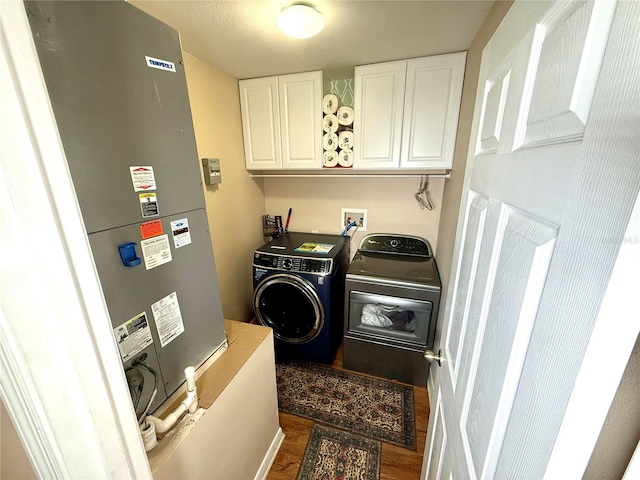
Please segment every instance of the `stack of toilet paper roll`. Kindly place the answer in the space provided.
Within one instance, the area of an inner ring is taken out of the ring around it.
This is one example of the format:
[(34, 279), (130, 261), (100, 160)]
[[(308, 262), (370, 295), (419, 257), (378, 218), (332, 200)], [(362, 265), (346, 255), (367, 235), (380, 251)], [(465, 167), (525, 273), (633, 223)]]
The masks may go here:
[(331, 94), (326, 94), (323, 99), (322, 109), (324, 114), (323, 119), (323, 128), (324, 132), (323, 141), (323, 166), (327, 168), (338, 167), (353, 167), (353, 132), (352, 128), (354, 116), (354, 112), (352, 108), (348, 106), (339, 106), (338, 96)]

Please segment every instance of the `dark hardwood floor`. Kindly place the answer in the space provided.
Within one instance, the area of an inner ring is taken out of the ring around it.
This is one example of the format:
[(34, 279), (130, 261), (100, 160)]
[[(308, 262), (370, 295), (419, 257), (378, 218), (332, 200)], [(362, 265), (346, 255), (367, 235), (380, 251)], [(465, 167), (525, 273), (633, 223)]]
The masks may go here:
[[(417, 443), (417, 450), (414, 451), (387, 443), (382, 442), (382, 451), (380, 463), (380, 480), (419, 480), (429, 418), (429, 401), (426, 388), (413, 386), (414, 390)], [(266, 480), (291, 480), (296, 478), (314, 422), (304, 418), (280, 412), (280, 424), (285, 436), (283, 443), (276, 457)], [(341, 347), (331, 368), (342, 370), (342, 350)]]

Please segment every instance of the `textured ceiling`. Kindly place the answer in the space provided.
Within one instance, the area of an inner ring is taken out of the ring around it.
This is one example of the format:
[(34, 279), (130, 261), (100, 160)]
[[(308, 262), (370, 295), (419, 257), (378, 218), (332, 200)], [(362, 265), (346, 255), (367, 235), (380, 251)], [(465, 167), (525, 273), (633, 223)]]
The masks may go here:
[(323, 14), (327, 26), (318, 36), (308, 39), (296, 39), (285, 36), (275, 26), (275, 16), (285, 5), (297, 2), (280, 0), (215, 0), (211, 1), (129, 0), (132, 4), (180, 31), (184, 50), (240, 79), (323, 69), (333, 79), (350, 77), (353, 66), (358, 65), (467, 50), (493, 1), (473, 0), (469, 1), (457, 0), (417, 1), (318, 0), (311, 3)]

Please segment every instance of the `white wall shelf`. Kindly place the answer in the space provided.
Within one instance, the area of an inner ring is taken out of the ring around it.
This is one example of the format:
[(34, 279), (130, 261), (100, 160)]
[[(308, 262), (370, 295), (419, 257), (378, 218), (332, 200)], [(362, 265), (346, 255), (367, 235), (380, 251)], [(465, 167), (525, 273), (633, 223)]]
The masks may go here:
[(381, 172), (367, 173), (360, 171), (354, 174), (351, 170), (343, 173), (297, 173), (293, 172), (283, 173), (249, 173), (252, 178), (335, 178), (345, 178), (349, 179), (356, 178), (418, 178), (423, 176), (427, 176), (431, 178), (451, 178), (450, 171), (442, 173), (440, 172), (436, 173), (424, 172), (407, 173), (405, 170), (403, 173), (385, 173)]

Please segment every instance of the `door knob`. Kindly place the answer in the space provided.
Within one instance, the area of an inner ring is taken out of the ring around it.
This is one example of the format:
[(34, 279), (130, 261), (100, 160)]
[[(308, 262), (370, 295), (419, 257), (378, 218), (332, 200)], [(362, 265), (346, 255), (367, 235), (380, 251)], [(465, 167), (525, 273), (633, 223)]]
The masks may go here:
[(437, 354), (430, 350), (426, 350), (424, 353), (424, 358), (430, 363), (437, 362), (438, 366), (442, 366), (443, 359), (441, 354), (441, 350), (439, 350)]

